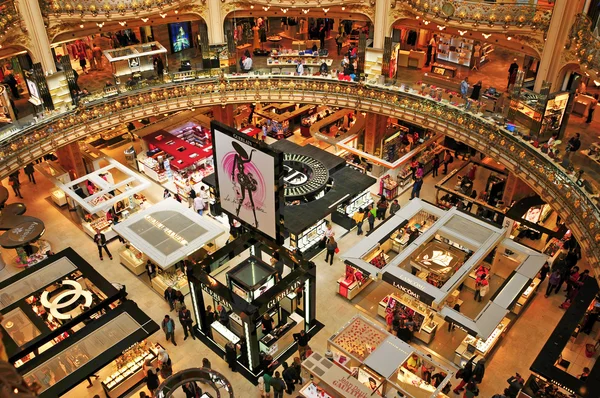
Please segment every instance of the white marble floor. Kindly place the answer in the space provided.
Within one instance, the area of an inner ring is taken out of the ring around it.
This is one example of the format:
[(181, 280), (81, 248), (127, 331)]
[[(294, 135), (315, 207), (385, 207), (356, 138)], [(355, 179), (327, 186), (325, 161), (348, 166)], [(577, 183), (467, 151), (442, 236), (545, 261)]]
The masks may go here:
[[(158, 324), (168, 312), (168, 305), (144, 283), (119, 263), (118, 259), (99, 261), (94, 243), (83, 231), (74, 227), (54, 205), (50, 205), (47, 198), (52, 187), (49, 181), (37, 174), (38, 185), (25, 182), (26, 178), (22, 175), (22, 193), (28, 209), (27, 214), (41, 218), (45, 222), (47, 231), (44, 238), (51, 242), (54, 252), (71, 246), (109, 280), (125, 284), (130, 298)], [(564, 312), (557, 307), (563, 300), (562, 294), (546, 299), (539, 293), (509, 331), (489, 361), (486, 376), (481, 386), (482, 396), (489, 397), (502, 391), (506, 385), (505, 380), (517, 371), (524, 375), (529, 375), (528, 368)], [(344, 273), (344, 265), (337, 255), (332, 267), (324, 262), (324, 252), (314, 258), (318, 268), (317, 277), (317, 319), (326, 326), (312, 341), (311, 345), (315, 351), (325, 352), (327, 339), (360, 310), (357, 306), (337, 294), (335, 281)], [(223, 373), (232, 383), (236, 396), (251, 397), (258, 396), (258, 389), (238, 374), (232, 374), (223, 360), (197, 340), (183, 340), (183, 331), (179, 328), (176, 332), (177, 347), (166, 342), (162, 332), (155, 333), (151, 340), (160, 342), (170, 353), (175, 371), (187, 368), (200, 366), (203, 357), (207, 357), (215, 368)], [(86, 382), (74, 388), (66, 397), (83, 397), (103, 394), (98, 380), (91, 389), (86, 388)], [(2, 249), (2, 255), (8, 265), (0, 273), (0, 280), (20, 271), (12, 263), (15, 251)], [(352, 231), (338, 241), (342, 253), (362, 239)], [(434, 178), (428, 176), (422, 191), (422, 198), (435, 202)], [(160, 197), (163, 189), (154, 184), (149, 194), (153, 197)], [(411, 192), (406, 192), (399, 198), (401, 205), (407, 204)], [(110, 251), (116, 253), (121, 243), (114, 241), (109, 244)], [(12, 191), (9, 203), (14, 201)], [(123, 152), (116, 149), (111, 154)], [(101, 377), (109, 373), (108, 368)], [(541, 288), (545, 288), (546, 281)]]

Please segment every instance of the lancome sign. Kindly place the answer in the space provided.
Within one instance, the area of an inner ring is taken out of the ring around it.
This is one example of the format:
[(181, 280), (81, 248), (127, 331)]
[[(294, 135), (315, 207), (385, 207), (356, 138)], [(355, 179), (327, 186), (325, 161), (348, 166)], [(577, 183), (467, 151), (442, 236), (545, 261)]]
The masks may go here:
[[(388, 272), (384, 272), (382, 276), (382, 280), (392, 285), (407, 294), (428, 305), (432, 305), (435, 298), (424, 291), (426, 287), (423, 283), (401, 275), (399, 277)], [(416, 277), (413, 278), (417, 279)]]

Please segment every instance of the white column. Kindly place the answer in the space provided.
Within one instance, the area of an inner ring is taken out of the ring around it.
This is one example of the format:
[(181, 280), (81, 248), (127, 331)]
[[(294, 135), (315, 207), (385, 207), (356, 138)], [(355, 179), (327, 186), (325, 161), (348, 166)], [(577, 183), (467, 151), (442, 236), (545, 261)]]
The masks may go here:
[(206, 21), (208, 30), (209, 42), (210, 45), (223, 44), (227, 41), (225, 40), (224, 25), (224, 20), (222, 16), (221, 7), (222, 2), (219, 0), (207, 0), (208, 8), (208, 21)]
[(545, 44), (537, 74), (534, 89), (535, 92), (539, 92), (542, 86), (543, 81), (547, 81), (553, 83), (550, 91), (555, 91), (559, 88), (554, 86), (554, 84), (561, 67), (561, 55), (576, 15), (583, 5), (583, 0), (576, 1), (572, 0), (556, 0), (554, 6)]
[(56, 72), (56, 68), (53, 55), (52, 54), (49, 40), (38, 1), (22, 0), (16, 0), (16, 6), (21, 16), (28, 31), (27, 33), (31, 41), (30, 46), (34, 62), (40, 62), (45, 73), (52, 74)]
[(390, 0), (376, 0), (375, 11), (373, 46), (374, 49), (383, 49), (384, 45), (384, 39), (387, 34), (389, 34), (388, 29), (388, 16), (390, 12)]

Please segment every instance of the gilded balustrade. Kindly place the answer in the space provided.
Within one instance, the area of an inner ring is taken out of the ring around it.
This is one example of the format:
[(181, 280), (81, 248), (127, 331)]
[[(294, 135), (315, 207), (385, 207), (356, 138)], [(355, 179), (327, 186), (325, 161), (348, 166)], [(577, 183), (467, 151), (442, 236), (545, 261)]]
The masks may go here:
[(80, 17), (89, 16), (95, 17), (99, 15), (104, 15), (108, 18), (112, 16), (125, 16), (158, 11), (189, 3), (189, 1), (183, 0), (39, 0), (42, 9), (46, 15), (52, 14), (57, 17), (66, 16), (76, 16)]
[(425, 17), (444, 19), (447, 23), (451, 20), (474, 25), (503, 26), (507, 29), (511, 27), (522, 28), (528, 26), (533, 29), (547, 29), (552, 15), (552, 7), (532, 4), (495, 3), (455, 0), (397, 0), (397, 4), (407, 4), (417, 13)]
[(578, 14), (575, 22), (572, 27), (567, 47), (575, 52), (580, 66), (584, 71), (589, 70), (595, 72), (596, 74), (600, 73), (600, 38), (593, 33), (591, 29), (592, 23), (591, 19), (585, 14)]
[(208, 106), (259, 101), (270, 102), (297, 102), (333, 105), (382, 114), (411, 121), (462, 141), (494, 158), (520, 177), (558, 211), (577, 237), (590, 263), (598, 273), (600, 262), (600, 213), (590, 197), (561, 166), (534, 147), (500, 126), (450, 105), (413, 93), (402, 91), (398, 88), (348, 82), (316, 77), (258, 77), (228, 76), (219, 78), (207, 77), (189, 83), (169, 84), (87, 104), (52, 120), (31, 127), (0, 147), (0, 176), (5, 177), (23, 165), (58, 147), (111, 127), (149, 115)]

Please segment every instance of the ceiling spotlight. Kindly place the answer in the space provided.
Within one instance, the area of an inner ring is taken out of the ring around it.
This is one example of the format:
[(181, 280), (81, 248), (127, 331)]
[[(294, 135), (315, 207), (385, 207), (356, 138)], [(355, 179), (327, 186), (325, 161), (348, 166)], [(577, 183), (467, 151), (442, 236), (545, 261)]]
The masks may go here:
[(254, 5), (250, 5), (250, 8), (253, 9), (254, 7)]
[(491, 37), (492, 34), (488, 34), (482, 33), (482, 35), (485, 39), (489, 39), (487, 38)]
[(80, 28), (84, 28), (84, 24), (80, 24), (80, 26), (79, 24)]
[(329, 8), (323, 8), (323, 12), (326, 13), (329, 11)]
[(286, 8), (281, 8), (281, 10), (284, 14), (287, 13), (288, 9)]
[(513, 38), (510, 36), (508, 36), (507, 39), (509, 41)]
[(159, 14), (163, 19), (168, 15), (166, 13), (161, 13)]
[(431, 22), (429, 21), (425, 20), (423, 21), (425, 25), (427, 25)]
[(269, 10), (270, 8), (270, 6), (264, 6), (263, 9), (265, 12)]
[(441, 31), (445, 29), (447, 27), (443, 26), (438, 26), (438, 29)]
[(302, 9), (302, 11), (304, 14), (308, 14), (310, 10), (311, 9)]
[(100, 28), (102, 28), (104, 26), (104, 22), (100, 23), (96, 23), (96, 25)]
[(125, 21), (120, 21), (118, 22), (120, 26), (124, 26), (128, 23)]
[(178, 10), (174, 10), (174, 13), (177, 14), (178, 14), (179, 11)]
[(343, 12), (345, 10), (345, 6), (342, 6), (341, 9)]
[(150, 19), (148, 18), (141, 18), (141, 20), (145, 23)]
[(458, 30), (458, 33), (461, 35), (459, 36), (463, 36), (466, 32), (467, 34), (467, 30), (461, 31), (462, 30)]

